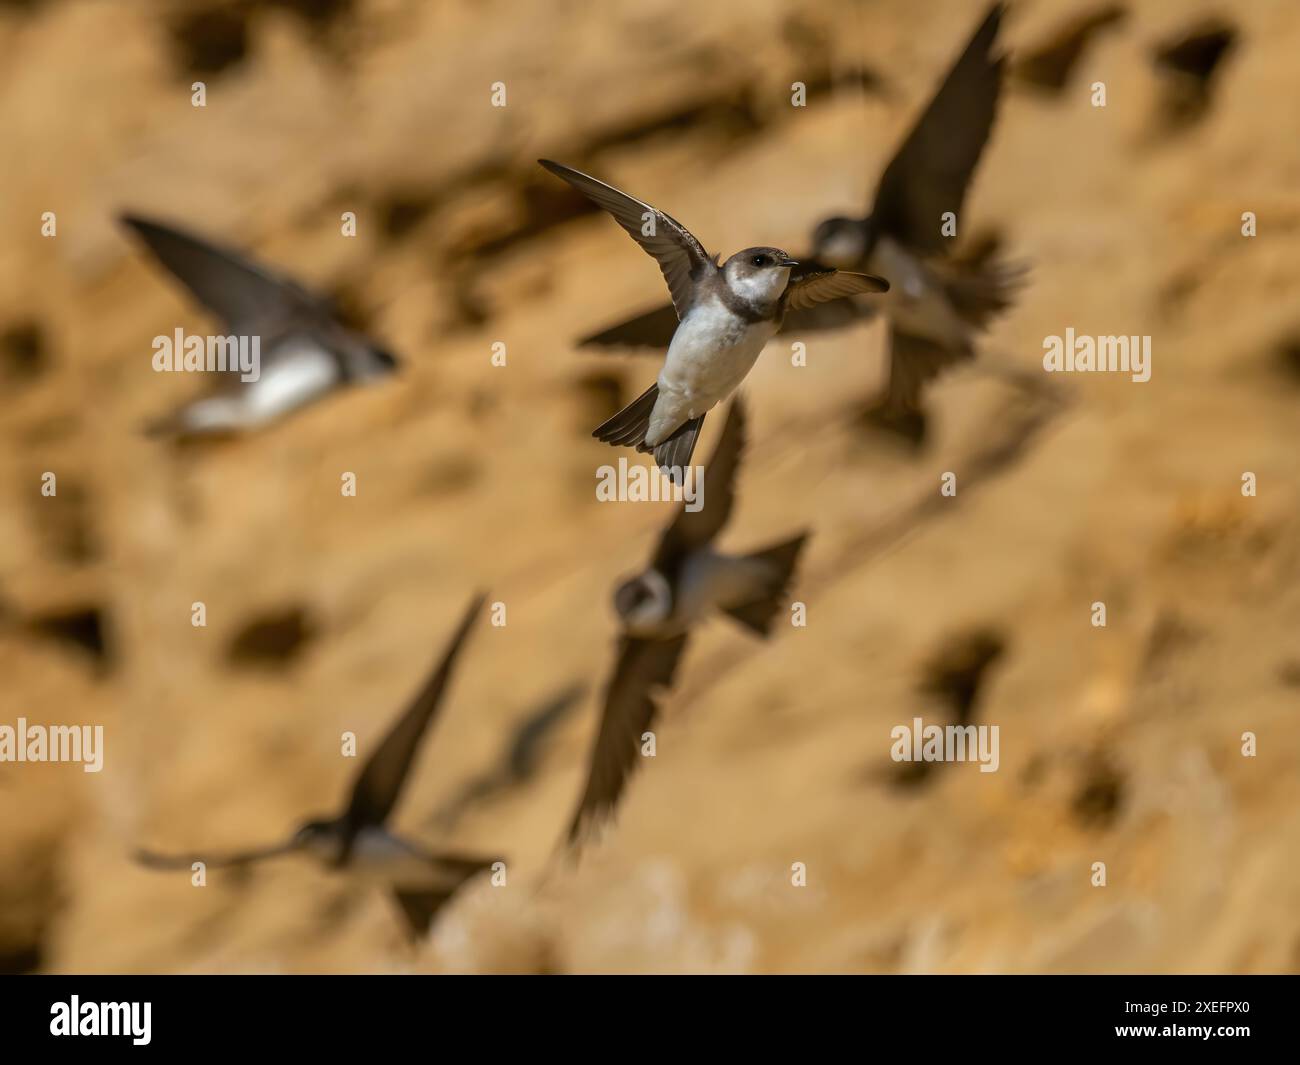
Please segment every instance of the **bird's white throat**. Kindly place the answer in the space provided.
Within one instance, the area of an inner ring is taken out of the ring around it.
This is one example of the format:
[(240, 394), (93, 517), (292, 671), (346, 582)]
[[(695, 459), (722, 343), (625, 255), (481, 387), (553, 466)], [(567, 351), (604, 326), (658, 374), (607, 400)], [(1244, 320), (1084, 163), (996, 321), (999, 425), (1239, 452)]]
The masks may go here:
[(759, 304), (770, 303), (779, 298), (786, 288), (790, 272), (788, 268), (774, 268), (760, 269), (750, 273), (742, 273), (739, 268), (739, 264), (729, 264), (726, 274), (726, 282), (731, 291), (741, 298), (749, 302)]

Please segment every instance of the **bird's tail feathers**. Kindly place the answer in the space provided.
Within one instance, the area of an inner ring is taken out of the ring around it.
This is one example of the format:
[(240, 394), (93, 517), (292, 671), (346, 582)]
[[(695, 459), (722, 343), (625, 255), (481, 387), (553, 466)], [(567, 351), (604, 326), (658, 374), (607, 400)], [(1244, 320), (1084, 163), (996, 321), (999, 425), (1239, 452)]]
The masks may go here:
[[(686, 472), (690, 464), (705, 416), (701, 415), (687, 421), (667, 439), (654, 448), (654, 459), (659, 469), (677, 485), (684, 485), (686, 481)], [(637, 450), (649, 450), (643, 446)]]
[(951, 260), (941, 268), (942, 281), (951, 303), (962, 318), (977, 328), (983, 329), (996, 317), (1008, 308), (1028, 279), (1029, 264), (1021, 261), (1011, 261), (998, 257), (996, 245), (990, 245), (963, 258)]
[(693, 454), (704, 418), (703, 414), (687, 421), (668, 438), (653, 446), (647, 444), (645, 440), (653, 410), (659, 394), (658, 385), (653, 383), (646, 391), (594, 430), (592, 436), (613, 446), (630, 446), (642, 453), (653, 452), (656, 464), (662, 472), (678, 484), (684, 484), (686, 470)]
[(763, 581), (761, 589), (755, 597), (742, 603), (724, 608), (724, 612), (759, 636), (768, 636), (776, 616), (782, 612), (787, 594), (802, 550), (810, 534), (804, 531), (795, 537), (745, 556), (746, 561), (764, 564), (768, 572)]
[(460, 854), (438, 854), (435, 861), (442, 882), (437, 887), (425, 890), (413, 890), (395, 887), (393, 894), (406, 920), (410, 934), (417, 939), (427, 933), (437, 913), (467, 881), (490, 869), (498, 859)]
[(614, 446), (632, 446), (640, 450), (649, 450), (643, 446), (651, 414), (658, 396), (658, 384), (652, 384), (646, 391), (595, 429), (592, 435), (597, 439)]

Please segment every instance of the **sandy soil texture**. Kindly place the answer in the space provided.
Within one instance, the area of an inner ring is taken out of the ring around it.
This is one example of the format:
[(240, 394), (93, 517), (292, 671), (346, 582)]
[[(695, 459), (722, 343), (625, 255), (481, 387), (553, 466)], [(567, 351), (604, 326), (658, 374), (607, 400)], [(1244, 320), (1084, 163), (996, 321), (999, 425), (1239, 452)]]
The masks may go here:
[[(961, 224), (994, 233), (1033, 270), (1019, 303), (988, 332), (979, 359), (936, 382), (927, 441), (913, 450), (862, 424), (883, 370), (881, 327), (871, 322), (809, 340), (806, 367), (774, 341), (747, 381), (751, 441), (725, 546), (743, 550), (811, 530), (796, 590), (808, 620), (761, 642), (720, 618), (696, 633), (657, 729), (657, 756), (633, 778), (616, 824), (577, 861), (551, 862), (580, 787), (616, 638), (611, 589), (644, 561), (673, 504), (598, 504), (593, 470), (616, 457), (589, 430), (654, 379), (655, 359), (578, 350), (575, 338), (664, 298), (656, 266), (614, 225), (534, 164), (543, 155), (591, 170), (666, 209), (724, 254), (751, 243), (799, 248), (826, 214), (861, 211), (881, 169), (986, 5), (955, 0), (479, 3), (38, 0), (0, 5), (0, 469), (0, 722), (102, 724), (104, 767), (0, 763), (0, 968), (60, 972), (1294, 972), (1300, 969), (1300, 308), (1300, 142), (1289, 124), (1300, 93), (1300, 8), (1291, 0), (1130, 0), (1078, 50), (1051, 46), (1071, 20), (1108, 7), (1099, 0), (1024, 0), (1002, 34), (1017, 62)], [(114, 221), (124, 208), (157, 215), (242, 247), (327, 293), (405, 359), (402, 374), (331, 398), (255, 437), (182, 449), (145, 437), (140, 426), (194, 392), (193, 378), (150, 369), (154, 335), (217, 327)], [(212, 878), (206, 888), (132, 864), (132, 848), (223, 848), (268, 841), (341, 800), (357, 763), (339, 755), (344, 730), (373, 741), (414, 690), (476, 586), (507, 605), (507, 625), (479, 628), (395, 819), (415, 839), (508, 858), (508, 885), (475, 882), (448, 906), (426, 941), (410, 946), (388, 898), (291, 859)], [(890, 759), (891, 729), (916, 717), (999, 727), (999, 771), (958, 763), (908, 770)], [(1066, 332), (1151, 336), (1152, 379), (1042, 372), (1043, 338)], [(578, 696), (536, 729), (522, 764), (507, 755), (529, 720), (576, 685)], [(1176, 70), (1157, 56), (1189, 33), (1203, 44)]]

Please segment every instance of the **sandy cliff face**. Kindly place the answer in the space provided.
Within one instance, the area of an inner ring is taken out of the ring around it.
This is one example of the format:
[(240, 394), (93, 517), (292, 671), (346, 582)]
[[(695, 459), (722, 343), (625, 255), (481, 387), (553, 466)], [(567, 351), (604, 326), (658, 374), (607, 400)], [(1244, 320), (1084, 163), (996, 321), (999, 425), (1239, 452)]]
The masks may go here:
[[(755, 241), (797, 248), (823, 216), (860, 208), (876, 176), (981, 11), (967, 3), (578, 4), (249, 3), (217, 7), (49, 1), (1, 8), (0, 197), (0, 722), (103, 724), (105, 768), (0, 763), (0, 957), (7, 968), (58, 971), (1295, 971), (1300, 965), (1300, 649), (1300, 494), (1298, 470), (1300, 144), (1284, 125), (1299, 88), (1300, 9), (1282, 0), (1216, 7), (1140, 1), (1088, 43), (1056, 92), (1061, 56), (1049, 52), (1011, 84), (965, 215), (1034, 266), (1021, 302), (989, 334), (981, 359), (933, 389), (931, 436), (914, 452), (863, 429), (860, 413), (882, 375), (881, 331), (871, 323), (809, 341), (806, 367), (775, 341), (749, 379), (751, 441), (726, 546), (742, 549), (812, 530), (797, 590), (809, 622), (761, 644), (720, 619), (696, 635), (658, 729), (657, 757), (632, 781), (616, 825), (576, 863), (549, 863), (581, 784), (616, 632), (608, 600), (616, 579), (643, 562), (671, 504), (597, 504), (593, 470), (616, 457), (589, 429), (653, 379), (655, 360), (577, 351), (573, 338), (663, 299), (655, 264), (532, 162), (540, 154), (582, 165), (669, 211), (724, 254)], [(402, 376), (335, 397), (257, 437), (203, 448), (171, 449), (138, 431), (196, 384), (150, 370), (152, 336), (216, 326), (113, 225), (123, 207), (155, 214), (242, 246), (330, 293), (406, 359)], [(408, 948), (388, 900), (288, 860), (194, 887), (130, 863), (133, 846), (222, 848), (266, 840), (340, 800), (356, 763), (339, 756), (342, 731), (373, 742), (416, 686), (475, 586), (507, 604), (507, 625), (478, 631), (396, 820), (417, 839), (508, 856), (508, 886), (477, 883), (450, 904), (427, 943)], [(951, 764), (906, 773), (889, 758), (894, 725), (959, 716), (1001, 730), (998, 772)], [(1065, 332), (1152, 336), (1152, 379), (1042, 373), (1043, 337)], [(1154, 51), (1217, 16), (1232, 43), (1208, 77), (1161, 71)], [(572, 684), (583, 694), (543, 732), (528, 771), (482, 788), (523, 722)], [(1089, 4), (1036, 2), (1008, 22), (1007, 44), (1030, 54)], [(808, 107), (790, 107), (791, 82), (808, 85)], [(206, 81), (207, 107), (190, 106), (192, 81)], [(1090, 105), (1091, 82), (1107, 83), (1107, 107)], [(1241, 236), (1242, 212), (1256, 212), (1259, 236)]]

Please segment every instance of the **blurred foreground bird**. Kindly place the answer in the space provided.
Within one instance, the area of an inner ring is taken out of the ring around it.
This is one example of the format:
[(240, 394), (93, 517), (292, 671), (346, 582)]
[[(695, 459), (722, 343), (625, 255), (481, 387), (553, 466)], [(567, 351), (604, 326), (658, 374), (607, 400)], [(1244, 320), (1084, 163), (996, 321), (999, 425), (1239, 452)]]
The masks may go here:
[(735, 478), (745, 443), (745, 413), (739, 396), (733, 401), (715, 452), (705, 469), (704, 507), (694, 513), (683, 508), (661, 537), (649, 568), (619, 584), (613, 601), (623, 626), (614, 673), (606, 691), (601, 720), (591, 756), (588, 779), (569, 828), (568, 841), (573, 844), (591, 824), (611, 815), (639, 755), (643, 734), (655, 723), (658, 696), (670, 687), (692, 628), (717, 609), (757, 635), (766, 638), (780, 612), (808, 533), (738, 557), (717, 552), (713, 543), (728, 521), (735, 503)]
[(256, 379), (242, 380), (239, 368), (220, 370), (216, 385), (169, 416), (148, 425), (149, 434), (182, 438), (241, 432), (262, 427), (344, 385), (384, 377), (396, 371), (397, 359), (370, 338), (341, 325), (330, 302), (307, 292), (295, 282), (231, 250), (156, 221), (128, 214), (121, 219), (200, 302), (222, 320), (227, 337), (259, 338), (260, 366)]
[[(959, 220), (966, 191), (991, 131), (1001, 87), (1004, 61), (991, 55), (1002, 14), (1002, 4), (994, 4), (883, 173), (866, 218), (832, 217), (821, 222), (812, 234), (812, 258), (833, 267), (882, 275), (890, 280), (890, 294), (876, 306), (890, 318), (889, 376), (885, 395), (871, 413), (871, 420), (918, 443), (925, 432), (921, 388), (948, 366), (973, 357), (975, 337), (995, 315), (1008, 307), (1025, 271), (998, 261), (992, 244), (960, 259), (949, 255), (944, 216), (950, 212)], [(582, 339), (581, 346), (661, 347), (674, 325), (669, 308), (661, 307)], [(865, 318), (871, 312), (848, 303), (812, 308), (786, 318), (786, 335), (837, 328)]]
[(303, 824), (287, 841), (228, 855), (163, 855), (148, 851), (136, 852), (137, 861), (156, 869), (190, 869), (195, 861), (211, 868), (239, 866), (290, 853), (308, 853), (327, 866), (360, 881), (376, 883), (392, 890), (414, 937), (427, 932), (437, 911), (465, 882), (491, 867), (497, 858), (429, 851), (391, 832), (385, 825), (398, 799), (421, 740), (440, 707), (449, 678), (485, 597), (476, 596), (466, 611), (445, 652), (430, 677), (363, 766), (354, 783), (346, 808), (336, 817), (311, 819)]
[(853, 294), (888, 291), (889, 284), (880, 278), (797, 261), (773, 247), (747, 247), (720, 264), (681, 223), (661, 211), (579, 171), (548, 160), (539, 160), (541, 166), (569, 183), (609, 213), (658, 262), (669, 289), (678, 323), (668, 339), (666, 359), (655, 384), (595, 430), (594, 437), (616, 446), (625, 445), (654, 454), (656, 464), (677, 483), (682, 484), (706, 413), (735, 390), (746, 376), (787, 312)]

